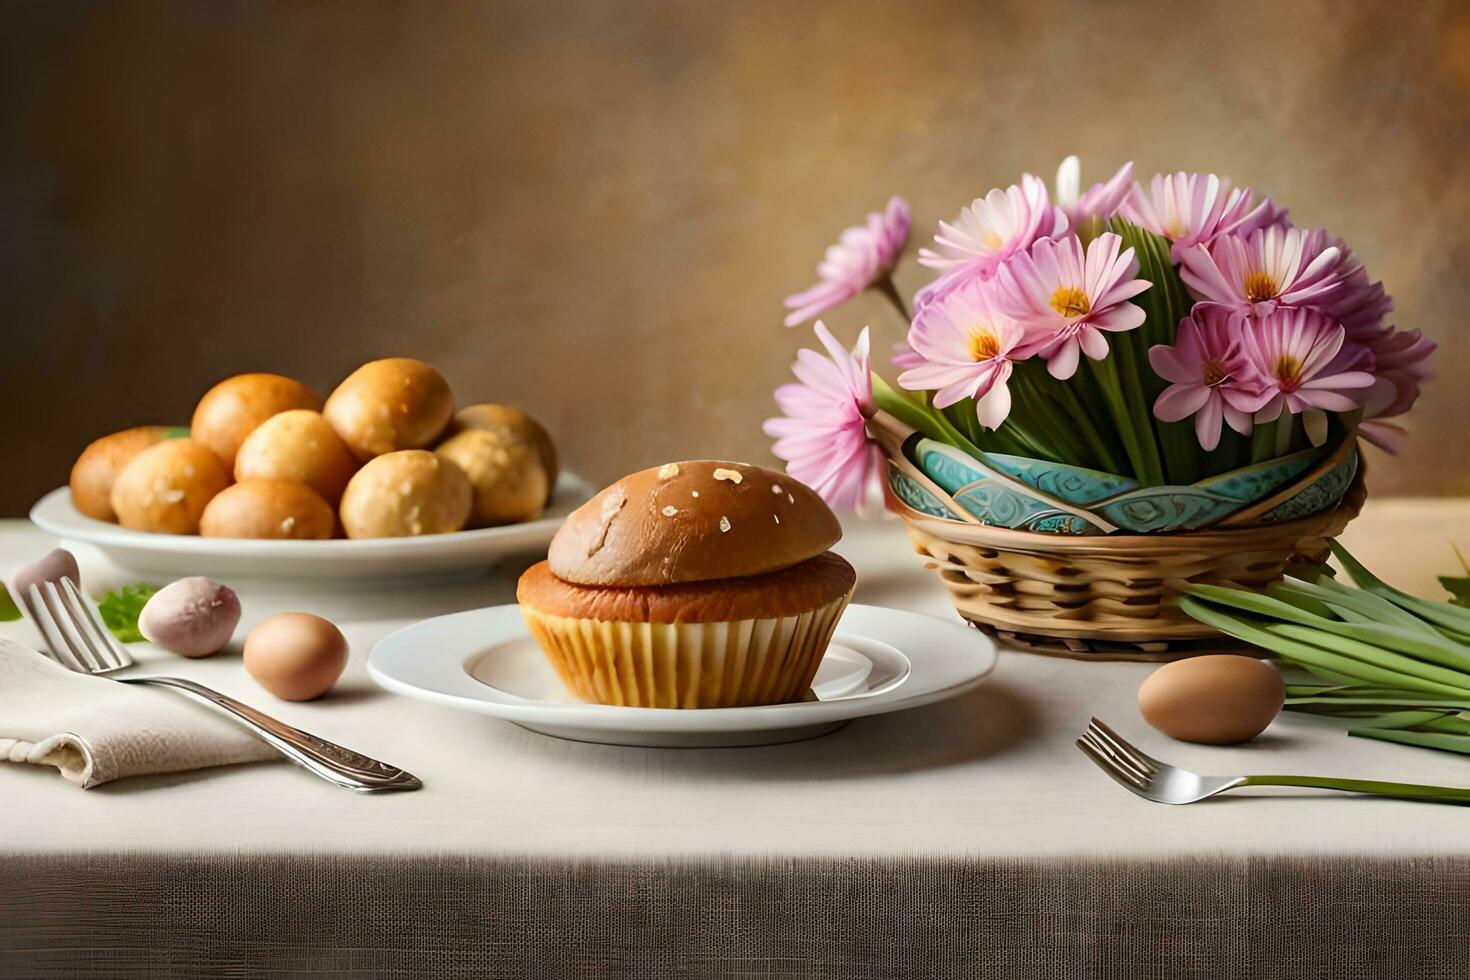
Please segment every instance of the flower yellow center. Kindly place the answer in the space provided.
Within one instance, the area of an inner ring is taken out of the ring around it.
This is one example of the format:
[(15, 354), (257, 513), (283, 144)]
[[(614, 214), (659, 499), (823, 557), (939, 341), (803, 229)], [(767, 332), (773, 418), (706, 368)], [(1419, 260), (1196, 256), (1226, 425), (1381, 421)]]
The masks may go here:
[(1292, 354), (1279, 354), (1276, 360), (1274, 368), (1275, 375), (1284, 390), (1293, 390), (1299, 385), (1302, 362)]
[(1202, 375), (1203, 383), (1207, 386), (1213, 387), (1223, 382), (1229, 377), (1228, 373), (1222, 365), (1215, 361), (1204, 361)]
[(1247, 299), (1252, 302), (1263, 302), (1274, 298), (1278, 291), (1278, 284), (1272, 276), (1264, 271), (1254, 270), (1246, 274), (1244, 281), (1244, 289)]
[(993, 331), (987, 327), (977, 326), (971, 328), (968, 341), (969, 353), (972, 359), (977, 362), (981, 362), (997, 357), (1000, 353), (1000, 344), (999, 340)]
[(1090, 302), (1085, 292), (1078, 288), (1064, 286), (1058, 288), (1050, 298), (1049, 305), (1059, 314), (1066, 317), (1073, 317), (1087, 314), (1090, 310)]

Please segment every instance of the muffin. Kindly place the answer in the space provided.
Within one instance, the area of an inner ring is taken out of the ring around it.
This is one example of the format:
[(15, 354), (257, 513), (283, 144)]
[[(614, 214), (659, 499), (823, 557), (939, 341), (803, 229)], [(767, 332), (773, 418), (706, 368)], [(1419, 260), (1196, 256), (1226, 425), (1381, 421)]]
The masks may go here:
[(642, 471), (618, 480), (572, 514), (550, 544), (548, 560), (531, 567), (518, 582), (517, 599), (531, 631), (567, 688), (586, 701), (614, 705), (672, 708), (711, 708), (790, 702), (804, 697), (855, 585), (856, 574), (848, 563), (828, 550), (842, 534), (836, 517), (813, 491), (783, 474), (740, 463), (688, 460)]

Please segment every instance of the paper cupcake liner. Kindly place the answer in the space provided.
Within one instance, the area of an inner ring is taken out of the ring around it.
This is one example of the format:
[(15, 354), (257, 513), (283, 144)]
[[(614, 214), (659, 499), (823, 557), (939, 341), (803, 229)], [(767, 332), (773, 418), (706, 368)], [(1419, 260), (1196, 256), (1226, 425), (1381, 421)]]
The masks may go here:
[(565, 685), (579, 698), (594, 703), (634, 707), (709, 708), (785, 703), (805, 697), (841, 614), (852, 593), (816, 609), (796, 616), (707, 623), (633, 623), (547, 615), (523, 604), (521, 608), (531, 631)]

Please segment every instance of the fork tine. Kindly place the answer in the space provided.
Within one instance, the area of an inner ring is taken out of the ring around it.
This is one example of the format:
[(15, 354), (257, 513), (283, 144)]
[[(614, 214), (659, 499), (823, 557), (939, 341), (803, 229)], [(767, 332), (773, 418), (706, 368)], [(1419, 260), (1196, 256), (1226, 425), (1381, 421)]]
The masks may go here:
[(1076, 746), (1086, 755), (1106, 774), (1121, 786), (1139, 796), (1143, 796), (1143, 784), (1131, 775), (1127, 775), (1114, 764), (1109, 758), (1093, 747), (1093, 744), (1084, 738), (1080, 738), (1075, 741)]
[(28, 593), (32, 616), (43, 635), (51, 658), (67, 669), (84, 673), (88, 672), (61, 630), (56, 614), (47, 603), (38, 583), (30, 586)]
[(1101, 741), (1112, 746), (1120, 753), (1128, 757), (1134, 764), (1146, 774), (1152, 774), (1158, 772), (1162, 765), (1125, 740), (1108, 726), (1096, 718), (1092, 718), (1088, 728), (1099, 736)]
[(1082, 740), (1109, 760), (1114, 767), (1135, 779), (1141, 784), (1147, 784), (1151, 779), (1150, 773), (1138, 767), (1125, 756), (1115, 750), (1103, 740), (1099, 738), (1096, 732), (1089, 730), (1081, 736)]
[(68, 606), (59, 584), (53, 580), (41, 583), (48, 607), (57, 621), (58, 628), (66, 637), (73, 652), (84, 665), (89, 673), (96, 673), (104, 668), (101, 658), (79, 626), (73, 611)]
[(114, 670), (129, 666), (133, 663), (131, 655), (124, 650), (113, 635), (100, 620), (97, 612), (68, 577), (62, 579), (62, 589), (82, 631), (99, 655), (105, 670)]

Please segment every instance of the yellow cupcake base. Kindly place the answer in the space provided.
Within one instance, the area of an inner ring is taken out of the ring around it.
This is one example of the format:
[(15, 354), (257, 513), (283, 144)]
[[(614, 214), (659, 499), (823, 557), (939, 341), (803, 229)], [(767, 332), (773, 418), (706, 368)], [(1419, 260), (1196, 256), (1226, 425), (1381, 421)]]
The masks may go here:
[(851, 593), (815, 610), (795, 616), (712, 623), (652, 623), (610, 622), (544, 614), (522, 603), (521, 609), (529, 628), (564, 684), (581, 700), (608, 705), (669, 708), (717, 708), (793, 702), (805, 697), (841, 614), (851, 597)]

